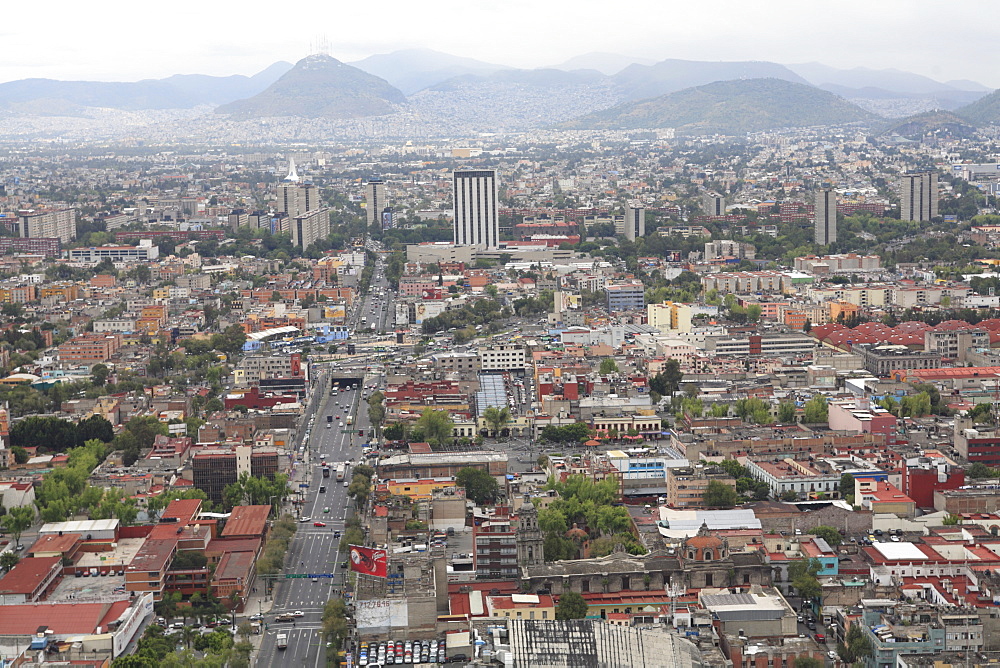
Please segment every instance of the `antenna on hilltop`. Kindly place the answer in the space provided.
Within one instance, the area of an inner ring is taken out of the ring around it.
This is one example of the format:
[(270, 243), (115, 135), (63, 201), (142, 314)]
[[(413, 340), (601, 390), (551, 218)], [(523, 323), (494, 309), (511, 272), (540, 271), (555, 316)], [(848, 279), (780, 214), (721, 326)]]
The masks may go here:
[(330, 43), (328, 39), (325, 35), (321, 35), (313, 38), (310, 42), (310, 55), (315, 55), (319, 54), (326, 55), (330, 55)]

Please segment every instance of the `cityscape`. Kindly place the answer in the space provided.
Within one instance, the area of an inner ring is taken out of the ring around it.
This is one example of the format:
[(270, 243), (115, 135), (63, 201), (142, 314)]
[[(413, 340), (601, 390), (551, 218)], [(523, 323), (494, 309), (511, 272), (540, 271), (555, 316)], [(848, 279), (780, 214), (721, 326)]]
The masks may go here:
[(512, 44), (508, 66), (486, 48), (459, 57), (426, 47), (373, 50), (318, 40), (311, 54), (242, 74), (189, 74), (136, 76), (125, 61), (84, 79), (71, 67), (0, 82), (0, 668), (70, 664), (95, 668), (445, 665), (516, 668), (943, 668), (1000, 664), (1000, 94), (986, 69), (953, 58), (934, 69), (921, 59), (852, 62), (837, 53), (821, 64), (778, 49), (660, 59), (596, 51), (568, 58), (556, 36), (532, 68)]

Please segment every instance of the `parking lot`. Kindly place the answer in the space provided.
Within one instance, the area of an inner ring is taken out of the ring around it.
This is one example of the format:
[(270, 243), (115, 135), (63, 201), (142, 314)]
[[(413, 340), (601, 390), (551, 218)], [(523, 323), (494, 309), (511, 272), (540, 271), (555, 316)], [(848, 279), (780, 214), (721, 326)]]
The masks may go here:
[(125, 578), (114, 573), (114, 575), (79, 577), (73, 575), (65, 576), (46, 601), (53, 602), (107, 598), (114, 598), (123, 599), (127, 597), (124, 584)]

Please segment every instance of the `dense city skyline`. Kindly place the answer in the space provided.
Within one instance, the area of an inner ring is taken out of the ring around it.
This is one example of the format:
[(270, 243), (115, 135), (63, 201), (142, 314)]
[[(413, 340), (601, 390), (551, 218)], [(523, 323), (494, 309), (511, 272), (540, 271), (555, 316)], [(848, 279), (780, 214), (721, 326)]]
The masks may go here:
[[(896, 1), (876, 3), (840, 2), (836, 11), (803, 10), (801, 3), (769, 2), (765, 13), (760, 6), (729, 2), (717, 3), (709, 13), (699, 5), (638, 0), (615, 10), (623, 20), (609, 24), (606, 6), (591, 2), (506, 3), (498, 5), (443, 2), (430, 11), (424, 6), (392, 1), (370, 6), (353, 3), (330, 5), (305, 1), (295, 13), (270, 12), (266, 22), (257, 14), (183, 0), (171, 6), (171, 20), (134, 23), (135, 10), (120, 3), (122, 11), (102, 11), (98, 17), (89, 6), (57, 2), (57, 19), (46, 26), (42, 40), (31, 7), (11, 6), (4, 31), (9, 56), (0, 68), (0, 82), (34, 77), (79, 80), (126, 81), (190, 73), (219, 75), (252, 74), (279, 60), (296, 61), (326, 42), (330, 55), (347, 62), (404, 48), (425, 48), (513, 67), (533, 68), (553, 66), (592, 51), (614, 52), (648, 61), (670, 58), (701, 60), (767, 60), (787, 64), (818, 62), (838, 68), (893, 68), (918, 73), (942, 81), (970, 79), (991, 87), (1000, 86), (1000, 77), (980, 54), (990, 51), (1000, 13), (1000, 4), (972, 1), (951, 4), (946, 12), (931, 4)], [(305, 34), (300, 21), (303, 14), (312, 16)], [(178, 21), (188, 22), (190, 30), (175, 30)], [(356, 30), (359, 25), (378, 26), (369, 32)], [(589, 33), (600, 39), (581, 39)], [(643, 16), (659, 20), (634, 20)]]

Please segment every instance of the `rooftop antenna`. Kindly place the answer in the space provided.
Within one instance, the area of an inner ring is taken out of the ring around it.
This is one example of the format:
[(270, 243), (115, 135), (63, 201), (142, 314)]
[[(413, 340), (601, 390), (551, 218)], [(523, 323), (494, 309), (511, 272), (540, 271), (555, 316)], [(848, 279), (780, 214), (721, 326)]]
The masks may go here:
[(328, 38), (324, 34), (313, 38), (310, 43), (310, 54), (313, 55), (319, 54), (326, 55), (330, 55), (330, 43)]

